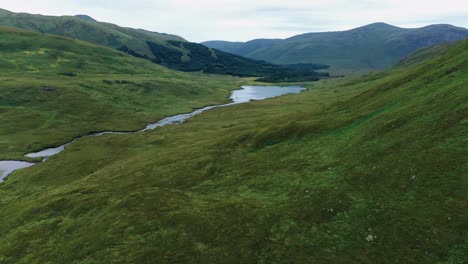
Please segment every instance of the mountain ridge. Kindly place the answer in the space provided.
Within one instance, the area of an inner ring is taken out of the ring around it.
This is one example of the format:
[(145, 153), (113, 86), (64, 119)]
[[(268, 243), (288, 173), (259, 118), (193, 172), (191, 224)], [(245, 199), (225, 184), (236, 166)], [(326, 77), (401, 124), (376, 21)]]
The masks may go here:
[(274, 40), (267, 45), (246, 51), (244, 48), (256, 40), (241, 43), (237, 42), (232, 46), (230, 42), (214, 41), (202, 42), (207, 46), (220, 49), (228, 47), (232, 53), (251, 58), (263, 60), (279, 64), (304, 63), (315, 63), (329, 65), (333, 71), (340, 73), (350, 73), (357, 72), (361, 73), (388, 68), (418, 49), (441, 43), (455, 41), (468, 38), (468, 29), (445, 24), (438, 24), (417, 28), (402, 28), (382, 22), (378, 22), (348, 30), (340, 31), (305, 33), (280, 40)]

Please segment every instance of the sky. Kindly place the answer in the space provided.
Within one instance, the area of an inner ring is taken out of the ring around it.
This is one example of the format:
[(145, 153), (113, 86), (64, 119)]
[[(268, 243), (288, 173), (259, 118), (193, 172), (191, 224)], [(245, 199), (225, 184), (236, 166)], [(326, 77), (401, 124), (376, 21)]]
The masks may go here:
[(402, 27), (419, 27), (431, 24), (450, 24), (468, 28), (468, 1), (464, 0), (309, 0), (171, 0), (20, 0), (0, 0), (0, 8), (16, 12), (23, 12), (48, 15), (67, 15), (86, 14), (99, 21), (104, 21), (124, 26), (179, 35), (190, 41), (197, 42), (213, 40), (245, 41), (258, 38), (284, 38), (303, 33), (345, 30), (376, 22), (383, 22)]

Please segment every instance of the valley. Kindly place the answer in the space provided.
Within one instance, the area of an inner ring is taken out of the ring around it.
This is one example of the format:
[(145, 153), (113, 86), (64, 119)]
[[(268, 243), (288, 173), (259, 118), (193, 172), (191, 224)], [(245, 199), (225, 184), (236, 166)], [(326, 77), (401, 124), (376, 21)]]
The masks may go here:
[(0, 106), (2, 126), (0, 128), (1, 146), (0, 160), (21, 158), (24, 153), (36, 151), (51, 146), (57, 146), (75, 137), (98, 131), (112, 130), (121, 131), (134, 131), (153, 121), (172, 115), (211, 104), (228, 102), (229, 91), (239, 88), (244, 81), (230, 77), (177, 72), (116, 51), (87, 43), (59, 37), (54, 37), (18, 30), (3, 28), (0, 32), (0, 44), (3, 50), (0, 66), (2, 73), (0, 77)]
[[(99, 132), (81, 137), (77, 137), (70, 141), (60, 146), (46, 149), (33, 153), (29, 153), (23, 156), (25, 157), (30, 158), (41, 158), (43, 162), (65, 150), (66, 147), (85, 137), (97, 137), (107, 135), (126, 135), (136, 133), (144, 132), (168, 125), (180, 124), (183, 123), (194, 116), (202, 113), (208, 110), (244, 103), (255, 100), (262, 100), (292, 93), (298, 93), (304, 90), (304, 88), (297, 86), (284, 87), (264, 86), (244, 86), (239, 90), (234, 90), (229, 98), (232, 102), (225, 104), (208, 106), (201, 108), (189, 113), (180, 114), (173, 116), (166, 117), (155, 123), (149, 124), (143, 129), (136, 131), (125, 132), (113, 131), (107, 131)], [(33, 166), (36, 163), (30, 163), (22, 161), (0, 161), (0, 183), (10, 174), (17, 170)]]
[(412, 263), (463, 264), (468, 258), (468, 157), (467, 153), (468, 95), (468, 42), (467, 29), (446, 25), (409, 29), (378, 23), (347, 31), (304, 34), (287, 39), (261, 39), (248, 42), (212, 42), (197, 44), (176, 35), (129, 28), (98, 21), (91, 16), (51, 16), (16, 13), (0, 9), (0, 263), (358, 263), (363, 264)]

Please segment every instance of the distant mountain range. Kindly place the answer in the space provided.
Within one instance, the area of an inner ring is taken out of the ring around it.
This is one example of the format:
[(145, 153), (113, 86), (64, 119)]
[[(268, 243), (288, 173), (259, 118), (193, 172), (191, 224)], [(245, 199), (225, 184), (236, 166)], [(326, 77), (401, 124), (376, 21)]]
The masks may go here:
[(421, 48), (441, 43), (450, 42), (468, 38), (468, 29), (447, 25), (432, 25), (421, 28), (410, 29), (402, 28), (383, 23), (376, 23), (346, 31), (302, 34), (286, 39), (258, 39), (246, 42), (211, 41), (201, 43), (207, 46), (235, 54), (255, 59), (281, 64), (306, 63), (314, 63), (330, 65), (332, 70), (345, 73), (358, 72), (364, 72), (386, 68), (393, 65), (413, 52)]
[(309, 65), (307, 71), (299, 70), (295, 67), (278, 66), (271, 63), (255, 60), (209, 48), (203, 45), (189, 42), (181, 37), (169, 34), (153, 32), (141, 29), (127, 28), (108, 23), (99, 22), (87, 15), (67, 16), (47, 16), (22, 13), (14, 13), (0, 8), (0, 25), (4, 26), (77, 39), (119, 50), (136, 57), (143, 58), (170, 68), (183, 71), (201, 71), (206, 73), (225, 74), (240, 76), (254, 76), (265, 77), (269, 80), (287, 81), (292, 80), (307, 80), (315, 80), (321, 75), (310, 70), (310, 68), (319, 69), (327, 67), (323, 65)]

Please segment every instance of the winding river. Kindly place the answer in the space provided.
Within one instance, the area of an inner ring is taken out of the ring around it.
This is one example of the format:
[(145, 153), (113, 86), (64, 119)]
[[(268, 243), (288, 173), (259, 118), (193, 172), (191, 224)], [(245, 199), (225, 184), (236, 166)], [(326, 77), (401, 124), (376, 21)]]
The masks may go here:
[[(163, 126), (182, 123), (194, 116), (211, 109), (244, 103), (254, 100), (262, 100), (288, 94), (301, 92), (306, 89), (299, 86), (289, 86), (285, 87), (273, 86), (242, 86), (242, 89), (236, 90), (232, 92), (230, 98), (232, 102), (225, 104), (209, 106), (201, 108), (189, 113), (175, 115), (164, 118), (155, 123), (149, 124), (145, 128), (138, 131), (128, 132), (106, 131), (75, 138), (73, 140), (55, 148), (50, 148), (37, 152), (26, 154), (25, 157), (34, 158), (42, 158), (42, 162), (46, 161), (49, 158), (63, 151), (69, 145), (85, 137), (96, 137), (109, 134), (129, 134), (142, 132), (155, 129)], [(37, 163), (33, 163), (22, 161), (0, 161), (0, 183), (9, 175), (15, 171), (35, 165)]]

